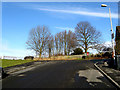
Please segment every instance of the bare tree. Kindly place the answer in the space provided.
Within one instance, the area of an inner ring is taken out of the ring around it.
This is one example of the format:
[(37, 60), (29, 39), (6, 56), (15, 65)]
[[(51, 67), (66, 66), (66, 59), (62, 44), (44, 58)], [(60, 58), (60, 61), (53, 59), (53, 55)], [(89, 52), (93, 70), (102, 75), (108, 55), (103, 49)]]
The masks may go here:
[(69, 30), (67, 36), (67, 50), (68, 56), (71, 51), (72, 50), (76, 47), (78, 43), (77, 42), (77, 38), (75, 34), (74, 32), (73, 34), (73, 32)]
[(63, 33), (64, 43), (64, 54), (67, 55), (67, 33), (66, 29)]
[(63, 44), (63, 32), (59, 32), (58, 34), (57, 32), (58, 41), (58, 45), (59, 53), (57, 54), (62, 54)]
[(56, 34), (55, 37), (55, 47), (58, 55), (58, 34)]
[(28, 41), (26, 43), (28, 47), (28, 49), (34, 50), (34, 51), (38, 53), (40, 58), (41, 58), (42, 53), (43, 53), (48, 42), (48, 38), (49, 34), (48, 27), (46, 26), (37, 26), (37, 28), (34, 28), (30, 31)]
[(52, 39), (51, 44), (52, 42), (52, 53), (54, 57), (54, 55), (55, 51), (54, 53), (55, 49), (55, 46), (54, 41), (55, 43), (54, 37), (53, 35)]
[(54, 40), (52, 35), (50, 33), (48, 41), (48, 45), (49, 57), (51, 57), (51, 53), (53, 50), (53, 55), (54, 53)]
[(101, 53), (99, 54), (103, 53), (103, 50), (107, 47), (103, 44), (105, 43), (103, 43), (99, 44), (93, 45), (95, 46), (91, 48), (94, 49), (96, 49), (98, 53)]
[(57, 54), (62, 54), (63, 44), (63, 40), (64, 40), (63, 36), (63, 32), (60, 32), (56, 34), (55, 37), (55, 43)]
[(76, 35), (80, 46), (85, 50), (85, 52), (86, 54), (88, 49), (93, 47), (93, 45), (97, 44), (99, 42), (99, 38), (101, 35), (100, 31), (99, 33), (94, 27), (93, 28), (89, 22), (79, 22), (76, 27), (75, 30)]
[(68, 33), (65, 29), (65, 31), (57, 33), (55, 36), (55, 40), (56, 46), (57, 54), (63, 54), (62, 52), (64, 51), (64, 55), (69, 55), (70, 51), (74, 48), (76, 47), (77, 43), (77, 39), (75, 33), (73, 33), (73, 32), (69, 30)]

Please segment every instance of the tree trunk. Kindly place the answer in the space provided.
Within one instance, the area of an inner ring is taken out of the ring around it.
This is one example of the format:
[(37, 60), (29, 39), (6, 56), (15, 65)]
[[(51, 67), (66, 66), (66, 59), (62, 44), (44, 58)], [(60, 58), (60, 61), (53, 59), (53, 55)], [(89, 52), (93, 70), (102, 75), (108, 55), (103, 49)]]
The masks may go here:
[(54, 55), (54, 40), (53, 42), (53, 57)]
[(70, 52), (70, 47), (68, 50), (68, 56)]
[(89, 49), (85, 48), (85, 56), (87, 56), (87, 50)]
[(41, 53), (40, 51), (39, 58), (41, 58)]
[(66, 37), (65, 39), (65, 52), (64, 50), (65, 54), (66, 55), (67, 55), (66, 48)]
[(53, 49), (53, 57), (54, 55), (54, 47)]
[(49, 48), (49, 59), (51, 56), (51, 48)]
[(42, 52), (42, 48), (41, 46), (40, 51), (39, 58), (41, 58)]
[(66, 44), (65, 46), (65, 52), (64, 50), (65, 54), (66, 55), (67, 55), (66, 48)]

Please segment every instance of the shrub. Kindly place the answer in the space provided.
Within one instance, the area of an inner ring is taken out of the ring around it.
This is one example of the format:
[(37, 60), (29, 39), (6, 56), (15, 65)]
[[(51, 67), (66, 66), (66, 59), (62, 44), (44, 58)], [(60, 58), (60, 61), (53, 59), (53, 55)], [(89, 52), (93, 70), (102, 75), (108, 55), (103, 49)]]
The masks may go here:
[(101, 57), (101, 55), (99, 54), (97, 54), (97, 57)]
[(93, 53), (91, 56), (92, 57), (94, 57)]
[(70, 55), (78, 55), (83, 54), (83, 50), (80, 48), (75, 48), (77, 49), (73, 50), (75, 52)]
[(86, 57), (87, 56), (82, 56), (82, 59), (85, 59)]
[(106, 52), (101, 56), (111, 58), (112, 56), (112, 54), (108, 52)]

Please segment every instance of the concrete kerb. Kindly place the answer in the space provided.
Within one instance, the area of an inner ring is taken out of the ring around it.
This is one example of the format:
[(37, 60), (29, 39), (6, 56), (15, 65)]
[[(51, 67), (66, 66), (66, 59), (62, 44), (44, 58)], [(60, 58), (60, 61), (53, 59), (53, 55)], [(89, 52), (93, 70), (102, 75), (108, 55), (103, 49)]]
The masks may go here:
[(99, 63), (95, 63), (94, 66), (107, 78), (116, 88), (120, 89), (120, 85), (115, 81), (108, 75), (101, 69), (96, 65)]
[[(34, 67), (34, 65), (29, 65), (31, 66), (22, 67), (18, 69), (12, 70), (14, 71), (7, 72), (7, 74), (10, 74), (18, 71), (23, 70), (27, 68)], [(36, 64), (36, 66), (37, 66), (37, 65)]]

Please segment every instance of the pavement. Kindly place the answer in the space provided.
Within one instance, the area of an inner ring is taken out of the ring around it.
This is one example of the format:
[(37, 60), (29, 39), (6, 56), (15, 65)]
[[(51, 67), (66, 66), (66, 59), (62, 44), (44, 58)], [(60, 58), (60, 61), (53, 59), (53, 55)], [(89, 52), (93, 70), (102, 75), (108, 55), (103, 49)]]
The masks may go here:
[(18, 71), (13, 73), (11, 73), (11, 75), (7, 77), (2, 80), (2, 89), (20, 88), (24, 89), (25, 88), (33, 88), (31, 89), (38, 88), (95, 88), (99, 89), (99, 88), (103, 90), (112, 89), (116, 90), (116, 87), (107, 80), (94, 66), (95, 62), (98, 62), (98, 60), (72, 60), (70, 61), (52, 61), (43, 65), (43, 64), (38, 65), (33, 68), (34, 67), (29, 68), (29, 70), (26, 70), (27, 68), (23, 70)]
[(120, 71), (116, 69), (112, 68), (110, 68), (106, 62), (104, 63), (97, 63), (96, 66), (97, 64), (96, 69), (97, 67), (99, 71), (108, 78), (108, 80), (118, 88), (120, 88)]

